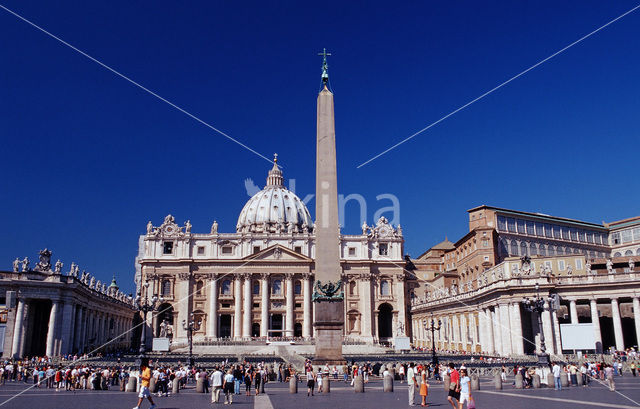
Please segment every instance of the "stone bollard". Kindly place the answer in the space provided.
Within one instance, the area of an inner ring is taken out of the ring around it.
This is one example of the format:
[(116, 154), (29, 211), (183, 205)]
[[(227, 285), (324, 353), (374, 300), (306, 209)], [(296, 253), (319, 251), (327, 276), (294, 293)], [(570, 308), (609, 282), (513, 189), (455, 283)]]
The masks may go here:
[(329, 393), (330, 391), (330, 379), (329, 374), (324, 374), (322, 375), (323, 383), (323, 393)]
[(149, 387), (150, 394), (151, 393), (156, 393), (158, 388), (156, 381), (156, 378), (152, 376), (150, 380)]
[(358, 375), (355, 380), (354, 385), (354, 389), (355, 393), (363, 393), (365, 392), (364, 381), (362, 376), (360, 375)]
[(196, 393), (204, 393), (204, 378), (200, 377), (199, 377), (196, 382)]
[(538, 374), (534, 374), (532, 379), (532, 383), (534, 388), (540, 388), (541, 386), (541, 380), (539, 375)]
[(554, 380), (554, 376), (552, 372), (549, 372), (547, 375), (547, 386), (550, 388), (555, 388)]
[(518, 389), (523, 389), (524, 385), (523, 381), (523, 377), (521, 373), (518, 372), (515, 377), (515, 388)]
[(177, 377), (172, 381), (172, 392), (174, 395), (179, 393), (179, 381)]
[(298, 391), (298, 386), (296, 376), (291, 376), (289, 383), (289, 393), (294, 394), (296, 394)]
[(577, 373), (576, 375), (577, 381), (577, 385), (579, 386), (583, 386), (583, 380), (582, 375), (581, 373)]
[(392, 392), (394, 391), (394, 387), (393, 382), (394, 384), (393, 377), (390, 375), (385, 375), (383, 379), (383, 392)]
[(471, 378), (471, 389), (474, 390), (480, 390), (480, 381), (478, 375), (472, 375)]
[(137, 388), (137, 378), (134, 376), (130, 376), (126, 388), (127, 393), (128, 392), (136, 392)]
[(448, 374), (444, 374), (446, 375), (442, 376), (443, 381), (444, 385), (444, 390), (448, 393), (450, 385), (450, 377)]
[(569, 385), (568, 374), (565, 372), (561, 372), (560, 377), (562, 387), (569, 387)]
[(496, 389), (497, 390), (501, 390), (503, 385), (502, 386), (502, 381), (501, 374), (497, 373), (494, 377), (494, 385)]
[(396, 380), (396, 368), (393, 367), (389, 369), (389, 371), (394, 380)]

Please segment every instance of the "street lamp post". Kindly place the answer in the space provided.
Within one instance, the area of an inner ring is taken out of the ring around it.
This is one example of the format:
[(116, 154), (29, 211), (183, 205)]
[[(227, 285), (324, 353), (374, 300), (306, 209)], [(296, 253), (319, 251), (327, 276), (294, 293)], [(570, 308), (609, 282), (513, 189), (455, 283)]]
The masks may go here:
[(192, 351), (193, 343), (193, 332), (199, 330), (201, 326), (202, 320), (195, 321), (195, 317), (192, 311), (189, 318), (189, 321), (183, 320), (182, 325), (183, 325), (183, 329), (187, 331), (188, 340), (189, 348), (189, 363), (192, 368), (195, 362), (193, 355), (193, 349)]
[(435, 343), (435, 332), (440, 330), (441, 326), (441, 321), (438, 319), (436, 328), (435, 323), (432, 313), (429, 325), (428, 326), (427, 318), (423, 319), (422, 323), (424, 328), (431, 331), (432, 337), (432, 363), (435, 367), (438, 363), (438, 359), (436, 354)]
[(149, 299), (148, 289), (149, 285), (149, 281), (147, 279), (138, 292), (135, 301), (135, 309), (140, 312), (142, 312), (142, 324), (141, 343), (139, 349), (139, 355), (138, 362), (142, 363), (147, 360), (146, 353), (146, 329), (147, 313), (150, 312), (156, 311), (160, 304), (165, 300), (160, 296), (154, 295)]
[[(553, 312), (557, 307), (557, 302), (556, 295), (549, 296), (547, 300), (540, 296), (539, 291), (539, 284), (535, 283), (536, 294), (535, 298), (531, 299), (525, 297), (522, 302), (524, 309), (530, 312), (536, 313), (537, 317), (538, 325), (540, 336), (540, 352), (538, 355), (538, 364), (541, 366), (550, 366), (550, 356), (546, 351), (545, 338), (542, 323), (542, 313), (546, 310)], [(546, 309), (545, 307), (545, 302), (549, 303)]]

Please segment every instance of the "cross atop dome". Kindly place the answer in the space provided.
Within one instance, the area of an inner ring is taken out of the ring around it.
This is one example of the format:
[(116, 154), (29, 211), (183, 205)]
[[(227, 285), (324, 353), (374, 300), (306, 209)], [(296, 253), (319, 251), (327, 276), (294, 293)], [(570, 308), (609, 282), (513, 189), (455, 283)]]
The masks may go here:
[(273, 166), (271, 170), (269, 171), (267, 179), (267, 187), (272, 186), (280, 186), (278, 187), (284, 186), (284, 178), (283, 180), (282, 172), (279, 168), (277, 163), (278, 159), (278, 154), (274, 152)]

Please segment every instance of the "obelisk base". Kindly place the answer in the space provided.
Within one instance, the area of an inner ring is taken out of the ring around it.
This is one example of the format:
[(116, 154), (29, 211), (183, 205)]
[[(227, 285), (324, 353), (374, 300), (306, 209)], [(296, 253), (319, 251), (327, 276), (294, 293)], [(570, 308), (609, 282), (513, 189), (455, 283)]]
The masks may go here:
[(343, 323), (341, 319), (344, 309), (342, 301), (320, 301), (315, 303), (315, 314), (316, 318), (314, 324), (316, 331), (316, 341), (315, 356), (312, 362), (315, 365), (342, 365), (347, 363), (342, 354), (343, 328)]

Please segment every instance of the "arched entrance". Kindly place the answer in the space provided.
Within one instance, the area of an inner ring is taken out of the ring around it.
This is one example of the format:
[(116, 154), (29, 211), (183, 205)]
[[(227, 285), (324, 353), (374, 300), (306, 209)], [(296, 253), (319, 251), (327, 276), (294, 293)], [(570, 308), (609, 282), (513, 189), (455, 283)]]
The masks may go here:
[(379, 306), (378, 311), (378, 335), (380, 339), (385, 338), (391, 338), (393, 335), (393, 330), (392, 326), (393, 318), (393, 308), (389, 303), (384, 303)]
[(260, 337), (260, 324), (258, 323), (253, 323), (252, 325), (251, 336), (254, 337)]
[(300, 323), (295, 323), (294, 326), (294, 337), (300, 338), (301, 336), (302, 338), (302, 324)]
[(24, 341), (25, 345), (24, 351), (24, 356), (41, 356), (45, 355), (48, 330), (42, 331), (42, 328), (47, 329), (53, 303), (49, 300), (31, 300), (28, 305), (27, 324), (27, 328), (25, 332), (26, 336)]
[(170, 338), (172, 334), (174, 310), (170, 303), (161, 304), (158, 310), (159, 312), (156, 319), (156, 327), (154, 331), (156, 337), (161, 337), (161, 326), (162, 322), (166, 322), (166, 325), (171, 325), (171, 327), (167, 327), (167, 332), (166, 337)]

